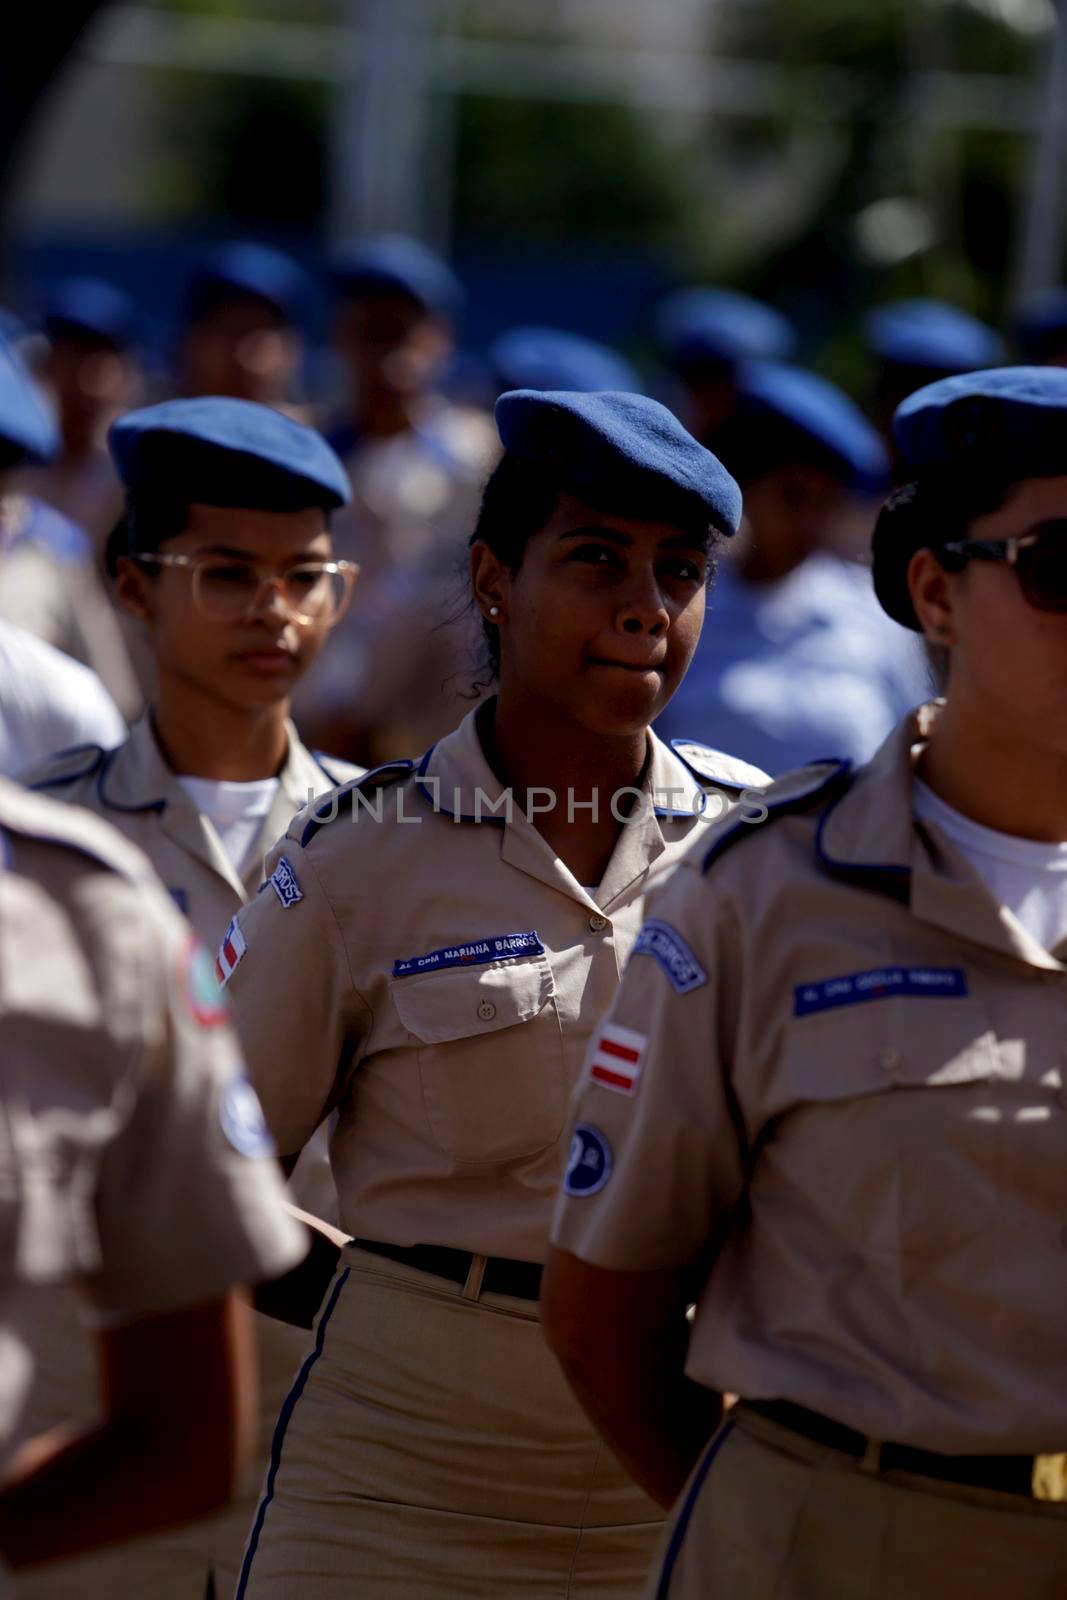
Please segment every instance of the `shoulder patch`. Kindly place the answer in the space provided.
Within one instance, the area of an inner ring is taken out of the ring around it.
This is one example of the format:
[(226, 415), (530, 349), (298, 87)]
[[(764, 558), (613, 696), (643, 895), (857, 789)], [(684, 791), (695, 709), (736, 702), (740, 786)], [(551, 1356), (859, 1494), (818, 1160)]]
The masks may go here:
[(729, 848), (747, 835), (760, 830), (779, 817), (815, 809), (816, 804), (838, 798), (851, 783), (854, 775), (852, 763), (846, 760), (826, 760), (798, 769), (775, 781), (762, 791), (760, 798), (762, 815), (738, 819), (732, 814), (716, 827), (702, 863), (702, 870), (705, 874), (714, 862)]
[(678, 757), (697, 777), (711, 782), (722, 788), (740, 790), (747, 788), (764, 789), (771, 785), (772, 779), (758, 767), (697, 741), (676, 738), (669, 741), (670, 747)]
[(413, 771), (415, 763), (408, 758), (381, 765), (335, 790), (313, 806), (303, 817), (299, 842), (304, 849), (324, 827), (345, 813), (350, 813), (356, 802), (356, 795), (372, 792), (399, 781)]
[(108, 752), (102, 747), (91, 744), (70, 747), (56, 753), (26, 777), (25, 786), (34, 791), (43, 791), (60, 787), (96, 773), (103, 763)]

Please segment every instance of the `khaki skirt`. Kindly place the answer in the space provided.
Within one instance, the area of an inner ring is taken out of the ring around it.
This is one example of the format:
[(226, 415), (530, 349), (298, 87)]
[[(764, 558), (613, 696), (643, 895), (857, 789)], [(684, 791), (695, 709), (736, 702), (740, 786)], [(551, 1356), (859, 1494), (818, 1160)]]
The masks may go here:
[(236, 1592), (242, 1600), (434, 1600), (637, 1600), (662, 1526), (660, 1510), (628, 1479), (585, 1419), (543, 1341), (532, 1302), (478, 1292), (479, 1260), (464, 1288), (349, 1246), (320, 1313), (313, 1348), (278, 1419), (271, 1462)]

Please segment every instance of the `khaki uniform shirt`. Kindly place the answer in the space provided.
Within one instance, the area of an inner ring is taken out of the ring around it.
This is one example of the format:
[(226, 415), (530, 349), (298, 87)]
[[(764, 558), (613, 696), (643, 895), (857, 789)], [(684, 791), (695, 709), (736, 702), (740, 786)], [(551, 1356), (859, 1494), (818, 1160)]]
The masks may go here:
[(718, 840), (715, 858), (698, 846), (664, 890), (599, 1037), (630, 1034), (632, 1093), (605, 1084), (594, 1047), (576, 1097), (572, 1154), (554, 1225), (554, 1243), (590, 1263), (615, 1270), (682, 1268), (717, 1250), (697, 1309), (687, 1368), (693, 1378), (717, 1390), (800, 1403), (874, 1437), (948, 1453), (1055, 1452), (1067, 1447), (1067, 1105), (1067, 941), (1050, 954), (1003, 908), (946, 837), (916, 825), (910, 809), (913, 761), (937, 708), (927, 707), (901, 725), (870, 765), (853, 776), (832, 767), (805, 769), (768, 790), (769, 821)]
[(240, 913), (238, 935), (218, 957), (269, 1120), (282, 1150), (296, 1152), (331, 1108), (339, 1114), (330, 1149), (343, 1226), (350, 1234), (401, 1245), (438, 1244), (536, 1262), (543, 1259), (552, 1200), (558, 1182), (568, 1101), (591, 1030), (611, 998), (637, 929), (647, 888), (706, 826), (694, 813), (722, 814), (743, 785), (764, 775), (710, 751), (688, 750), (731, 788), (705, 797), (703, 781), (651, 734), (645, 790), (594, 894), (581, 887), (515, 803), (508, 821), (504, 793), (484, 757), (473, 712), (413, 769), (409, 763), (342, 791), (343, 803), (319, 811), (330, 820), (298, 819), (272, 858), (275, 892), (264, 892)]
[(78, 1281), (100, 1321), (115, 1323), (218, 1298), (236, 1284), (259, 1281), (288, 1269), (304, 1252), (302, 1233), (286, 1214), (271, 1144), (217, 990), (211, 986), (211, 960), (159, 890), (142, 856), (95, 819), (0, 781), (0, 1354), (0, 1449), (10, 1441), (32, 1379), (33, 1353), (22, 1334), (38, 1289), (50, 1284)]
[(360, 768), (328, 756), (321, 762), (304, 747), (289, 723), (289, 748), (274, 800), (241, 874), (231, 862), (213, 825), (196, 807), (165, 760), (154, 735), (148, 712), (135, 723), (126, 741), (112, 752), (91, 745), (64, 752), (21, 779), (30, 788), (98, 812), (144, 851), (180, 909), (211, 949), (215, 949), (229, 920), (260, 889), (266, 855), (288, 827), (294, 815), (335, 785), (360, 775)]

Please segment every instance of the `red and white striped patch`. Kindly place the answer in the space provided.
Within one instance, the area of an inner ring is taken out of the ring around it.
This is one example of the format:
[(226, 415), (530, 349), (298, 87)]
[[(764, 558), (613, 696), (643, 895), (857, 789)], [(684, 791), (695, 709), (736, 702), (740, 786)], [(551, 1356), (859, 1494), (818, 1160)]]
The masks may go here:
[(612, 1023), (605, 1023), (602, 1027), (591, 1059), (589, 1075), (591, 1081), (616, 1092), (631, 1095), (636, 1091), (647, 1036)]
[(225, 987), (229, 979), (246, 952), (247, 946), (236, 919), (232, 919), (227, 928), (217, 954), (215, 965), (215, 975), (221, 988)]

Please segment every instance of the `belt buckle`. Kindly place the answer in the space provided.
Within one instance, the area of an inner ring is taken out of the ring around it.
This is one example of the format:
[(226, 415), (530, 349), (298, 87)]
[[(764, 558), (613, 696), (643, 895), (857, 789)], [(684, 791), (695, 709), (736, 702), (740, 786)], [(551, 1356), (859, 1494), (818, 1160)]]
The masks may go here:
[(1034, 1457), (1031, 1482), (1031, 1497), (1039, 1501), (1067, 1503), (1067, 1452), (1057, 1454), (1041, 1454)]

